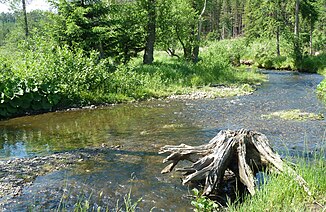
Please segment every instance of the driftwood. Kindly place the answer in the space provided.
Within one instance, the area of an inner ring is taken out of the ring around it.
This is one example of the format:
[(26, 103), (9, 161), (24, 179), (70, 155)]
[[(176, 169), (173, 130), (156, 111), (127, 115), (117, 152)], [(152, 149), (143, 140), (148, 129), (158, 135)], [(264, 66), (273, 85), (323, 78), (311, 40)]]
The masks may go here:
[(296, 174), (296, 172), (284, 162), (278, 154), (273, 151), (269, 144), (267, 137), (261, 133), (244, 129), (235, 131), (227, 130), (220, 131), (208, 144), (197, 146), (191, 146), (183, 144), (176, 146), (167, 145), (161, 148), (160, 153), (171, 153), (162, 163), (172, 162), (160, 172), (164, 174), (172, 171), (179, 161), (186, 160), (192, 162), (192, 166), (175, 169), (184, 173), (183, 184), (194, 182), (204, 181), (204, 189), (203, 194), (208, 195), (212, 193), (219, 183), (221, 183), (225, 174), (230, 171), (234, 173), (237, 179), (244, 184), (251, 195), (255, 194), (255, 177), (257, 173), (265, 170), (269, 170), (278, 173), (285, 173), (291, 175), (304, 189), (310, 196), (311, 194), (307, 185), (303, 178)]

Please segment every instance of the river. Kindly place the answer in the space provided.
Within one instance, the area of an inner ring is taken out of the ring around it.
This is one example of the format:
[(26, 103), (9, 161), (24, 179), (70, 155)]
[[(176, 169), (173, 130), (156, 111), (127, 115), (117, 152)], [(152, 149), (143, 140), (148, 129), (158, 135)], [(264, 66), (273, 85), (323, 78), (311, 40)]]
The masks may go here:
[(268, 137), (273, 148), (283, 156), (300, 154), (307, 157), (315, 151), (319, 151), (325, 143), (326, 137), (326, 120), (312, 121), (285, 121), (277, 118), (269, 119), (263, 118), (262, 115), (281, 110), (298, 109), (309, 112), (326, 114), (325, 105), (317, 99), (315, 88), (324, 77), (314, 74), (305, 74), (292, 72), (264, 71), (268, 78), (268, 82), (259, 87), (253, 95), (227, 98), (223, 99), (179, 100), (154, 100), (137, 103), (116, 105), (94, 109), (70, 110), (16, 118), (0, 122), (0, 160), (5, 161), (9, 159), (49, 155), (53, 153), (100, 147), (104, 149), (98, 156), (61, 170), (54, 171), (42, 176), (37, 177), (33, 184), (24, 188), (20, 196), (14, 198), (0, 197), (0, 209), (10, 211), (25, 211), (29, 208), (34, 210), (55, 210), (59, 205), (71, 209), (75, 203), (89, 198), (91, 206), (108, 206), (111, 210), (116, 206), (117, 200), (122, 204), (124, 195), (131, 191), (132, 201), (143, 198), (139, 205), (142, 211), (189, 211), (192, 193), (188, 187), (181, 185), (180, 175), (175, 173), (161, 175), (160, 171), (164, 166), (162, 162), (164, 156), (156, 154), (161, 147), (168, 144), (177, 144), (184, 143), (192, 145), (198, 145), (209, 141), (220, 129), (235, 129), (244, 128), (256, 130), (263, 133)]

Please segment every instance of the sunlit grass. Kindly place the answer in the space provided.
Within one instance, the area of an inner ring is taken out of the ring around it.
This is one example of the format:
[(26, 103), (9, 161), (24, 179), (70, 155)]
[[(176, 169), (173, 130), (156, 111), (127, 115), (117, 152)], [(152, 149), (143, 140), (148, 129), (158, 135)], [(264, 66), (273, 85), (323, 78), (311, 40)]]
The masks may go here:
[(262, 115), (263, 118), (271, 119), (272, 118), (280, 118), (286, 120), (297, 120), (301, 121), (308, 120), (323, 120), (324, 118), (323, 114), (319, 114), (304, 112), (298, 109), (293, 109), (295, 110), (291, 110), (277, 111), (266, 115)]
[(325, 194), (326, 192), (326, 174), (325, 176), (326, 166), (325, 159), (321, 155), (320, 158), (316, 158), (312, 161), (302, 158), (297, 160), (297, 165), (295, 169), (299, 175), (301, 175), (306, 181), (312, 193), (311, 197), (308, 195), (294, 178), (283, 174), (277, 175), (271, 175), (269, 180), (262, 187), (253, 197), (247, 196), (243, 203), (233, 204), (227, 209), (230, 211), (321, 211), (325, 210), (326, 200)]
[(303, 188), (294, 178), (295, 177), (283, 173), (279, 174), (275, 173), (264, 174), (264, 183), (258, 187), (254, 197), (247, 194), (241, 199), (239, 194), (235, 202), (229, 202), (226, 207), (216, 204), (211, 200), (206, 197), (196, 195), (196, 200), (191, 202), (195, 207), (195, 211), (201, 211), (197, 208), (210, 208), (210, 210), (200, 210), (203, 211), (227, 211), (236, 212), (241, 211), (245, 212), (250, 211), (254, 212), (259, 211), (308, 211), (326, 211), (326, 179), (325, 140), (323, 140), (321, 144), (319, 144), (316, 150), (312, 152), (305, 152), (308, 157), (296, 156), (293, 157), (287, 156), (284, 161), (294, 161), (295, 163), (286, 162), (306, 181), (311, 194), (310, 196)]

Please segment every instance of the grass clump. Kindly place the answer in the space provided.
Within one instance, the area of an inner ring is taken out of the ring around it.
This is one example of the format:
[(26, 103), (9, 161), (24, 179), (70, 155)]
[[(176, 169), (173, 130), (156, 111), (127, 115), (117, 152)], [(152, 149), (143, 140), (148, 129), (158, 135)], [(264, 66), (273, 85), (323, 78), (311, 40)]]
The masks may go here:
[(280, 118), (284, 120), (297, 120), (301, 121), (312, 120), (323, 120), (324, 118), (323, 114), (319, 114), (304, 112), (298, 109), (293, 109), (295, 110), (290, 110), (280, 111), (274, 112), (268, 115), (262, 115), (263, 119), (264, 118), (270, 119), (276, 117)]
[[(121, 212), (119, 211), (131, 212), (135, 212), (139, 206), (139, 204), (142, 200), (141, 198), (136, 201), (133, 200), (131, 196), (131, 190), (126, 194), (124, 195), (123, 199), (123, 203), (120, 203), (117, 199), (116, 204), (114, 207), (109, 205), (105, 206), (97, 204), (97, 203), (92, 200), (92, 194), (91, 194), (87, 197), (84, 195), (79, 196), (77, 200), (74, 205), (67, 204), (69, 198), (67, 193), (64, 193), (57, 208), (53, 211), (60, 212), (72, 211), (77, 212), (98, 211), (103, 211), (107, 212), (112, 211)], [(101, 200), (103, 197), (103, 193), (102, 191), (98, 194), (98, 198)]]

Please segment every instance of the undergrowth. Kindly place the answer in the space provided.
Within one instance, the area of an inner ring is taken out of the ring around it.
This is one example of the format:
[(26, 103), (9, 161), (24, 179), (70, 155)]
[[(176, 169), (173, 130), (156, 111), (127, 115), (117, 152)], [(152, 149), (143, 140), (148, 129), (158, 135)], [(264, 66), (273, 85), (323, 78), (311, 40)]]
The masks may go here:
[(261, 82), (263, 78), (258, 72), (233, 69), (231, 56), (226, 53), (228, 48), (225, 43), (211, 45), (203, 51), (201, 61), (196, 64), (180, 59), (171, 58), (161, 52), (156, 53), (156, 59), (154, 65), (142, 65), (141, 57), (133, 59), (128, 65), (118, 65), (110, 58), (100, 60), (98, 52), (86, 53), (82, 50), (77, 48), (72, 49), (67, 46), (59, 47), (54, 42), (37, 39), (31, 41), (22, 41), (16, 48), (11, 47), (0, 49), (0, 102), (0, 119), (35, 112), (44, 112), (67, 107), (95, 104), (113, 103), (163, 97), (173, 94), (186, 92), (194, 87), (216, 84), (231, 85), (254, 84)]

